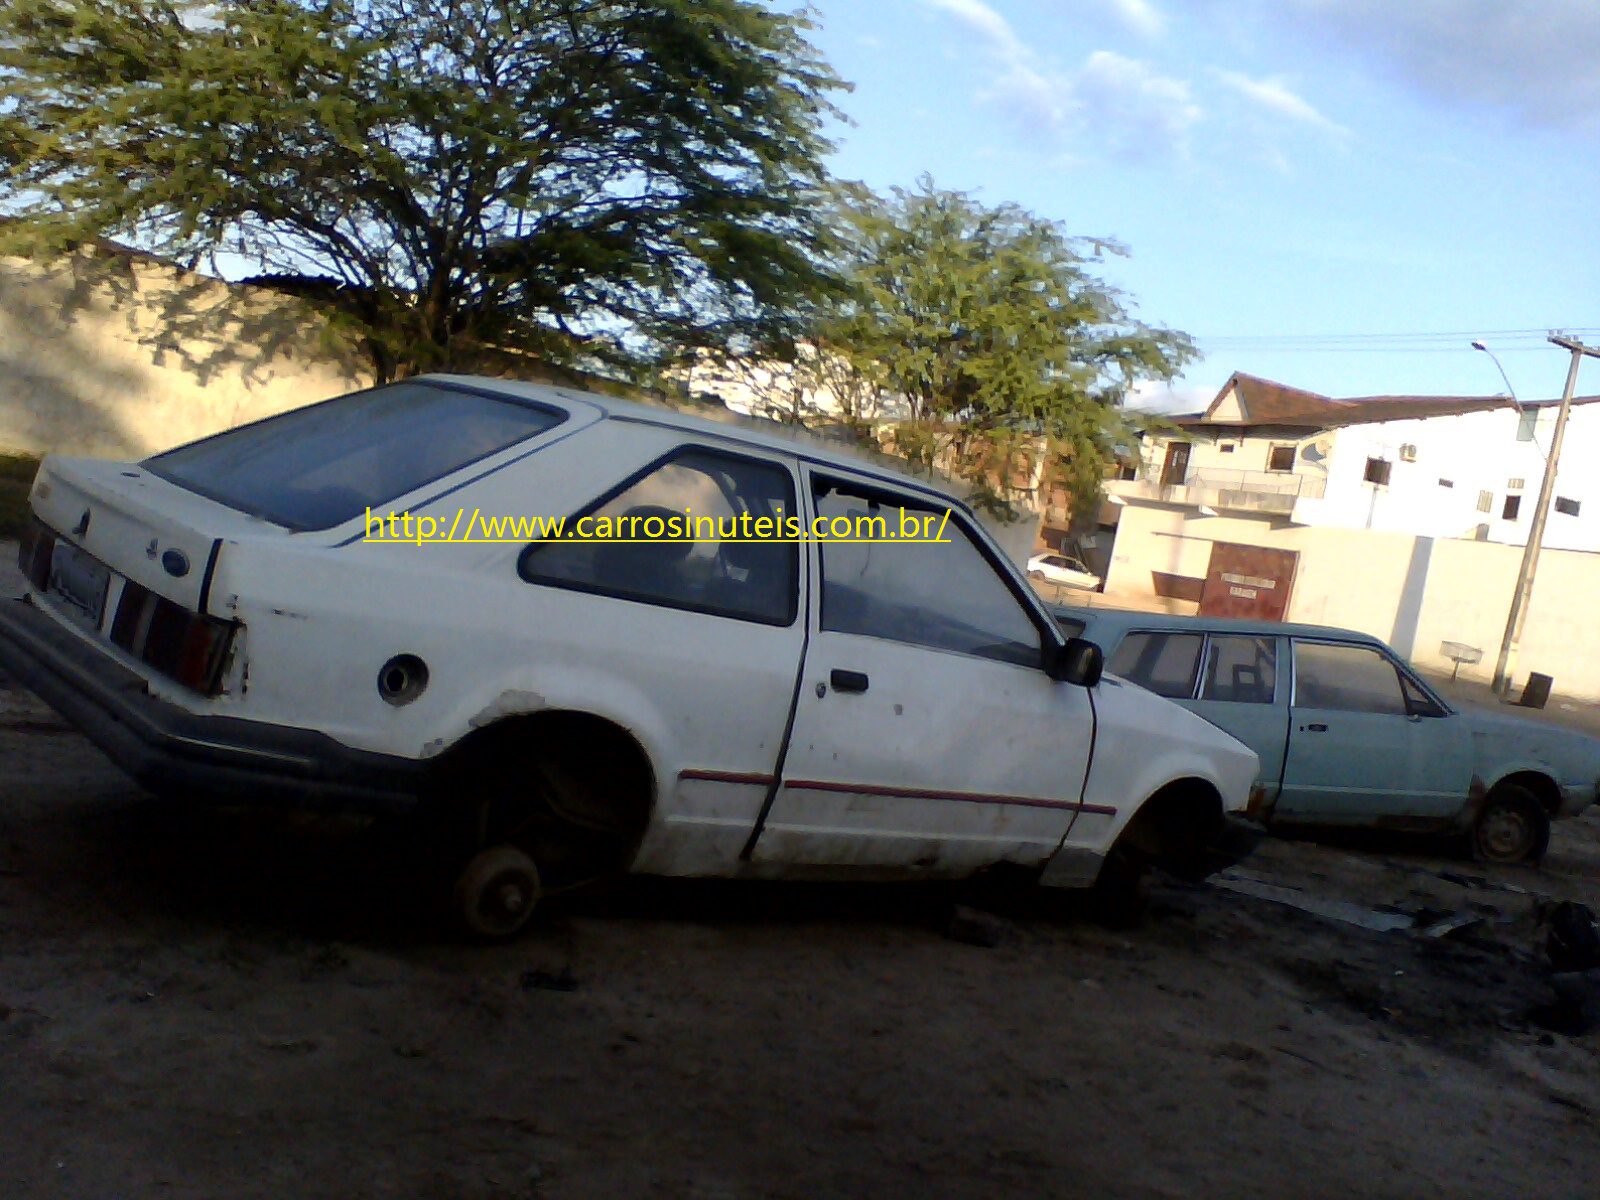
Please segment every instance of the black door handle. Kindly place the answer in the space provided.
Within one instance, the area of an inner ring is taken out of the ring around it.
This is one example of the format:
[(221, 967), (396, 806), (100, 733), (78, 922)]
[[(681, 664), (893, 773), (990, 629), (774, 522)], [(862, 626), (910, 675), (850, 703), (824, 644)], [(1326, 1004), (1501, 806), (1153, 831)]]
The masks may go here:
[(1313, 723), (1301, 727), (1301, 731), (1318, 732), (1327, 732), (1328, 726), (1323, 723)]
[(830, 676), (831, 684), (835, 691), (861, 693), (868, 691), (869, 681), (868, 676), (862, 672), (838, 669), (833, 669)]

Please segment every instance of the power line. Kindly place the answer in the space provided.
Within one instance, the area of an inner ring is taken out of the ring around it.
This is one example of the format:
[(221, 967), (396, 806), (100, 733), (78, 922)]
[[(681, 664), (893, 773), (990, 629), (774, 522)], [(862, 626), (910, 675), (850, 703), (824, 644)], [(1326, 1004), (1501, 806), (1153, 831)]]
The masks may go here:
[[(1453, 352), (1468, 350), (1471, 339), (1494, 343), (1497, 349), (1512, 351), (1543, 348), (1548, 330), (1517, 329), (1513, 330), (1478, 330), (1377, 333), (1194, 335), (1195, 341), (1204, 346), (1232, 350), (1338, 351)], [(1568, 329), (1574, 335), (1600, 335), (1600, 329)]]

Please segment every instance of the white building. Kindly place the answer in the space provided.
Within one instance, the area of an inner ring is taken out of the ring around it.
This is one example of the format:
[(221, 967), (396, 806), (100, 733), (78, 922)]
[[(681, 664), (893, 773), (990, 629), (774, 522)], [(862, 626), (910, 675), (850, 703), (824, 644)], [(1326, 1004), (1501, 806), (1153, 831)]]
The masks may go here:
[[(1203, 414), (1172, 419), (1178, 430), (1143, 438), (1140, 463), (1107, 485), (1108, 494), (1125, 503), (1257, 518), (1267, 527), (1318, 526), (1522, 544), (1528, 537), (1556, 417), (1557, 401), (1534, 402), (1519, 410), (1504, 397), (1383, 396), (1335, 399), (1235, 372)], [(1574, 400), (1544, 542), (1551, 549), (1600, 550), (1600, 395)]]

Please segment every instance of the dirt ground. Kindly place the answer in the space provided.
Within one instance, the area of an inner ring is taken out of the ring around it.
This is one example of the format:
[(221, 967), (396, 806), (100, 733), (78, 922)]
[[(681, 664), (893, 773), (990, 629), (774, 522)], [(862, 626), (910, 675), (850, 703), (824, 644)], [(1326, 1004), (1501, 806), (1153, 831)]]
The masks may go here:
[[(930, 887), (803, 887), (635, 881), (549, 903), (533, 933), (513, 946), (457, 946), (427, 918), (380, 829), (257, 813), (174, 809), (144, 796), (47, 711), (0, 680), (0, 1197), (439, 1197), (773, 1197), (864, 1196), (1593, 1197), (1600, 1172), (1600, 1033), (1567, 1037), (1536, 1019), (1552, 998), (1542, 958), (1541, 899), (1572, 897), (1600, 908), (1600, 815), (1557, 825), (1544, 869), (1482, 869), (1413, 844), (1271, 840), (1227, 877), (1198, 887), (1163, 883), (1141, 928), (1112, 932), (1041, 898)], [(1247, 894), (1265, 884), (1429, 920), (1457, 913), (1484, 919), (1446, 936), (1367, 929)], [(944, 935), (954, 901), (988, 904), (1002, 943), (983, 948)]]

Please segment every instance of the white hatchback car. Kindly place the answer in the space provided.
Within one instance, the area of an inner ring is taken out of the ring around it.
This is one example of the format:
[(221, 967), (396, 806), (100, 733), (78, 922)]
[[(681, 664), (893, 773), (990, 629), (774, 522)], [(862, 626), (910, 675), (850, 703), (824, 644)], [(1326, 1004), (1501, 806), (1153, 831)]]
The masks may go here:
[[(420, 810), (433, 816), (459, 869), (454, 895), (460, 917), (479, 935), (509, 935), (522, 926), (541, 891), (624, 869), (663, 875), (953, 877), (1005, 862), (1035, 869), (1046, 884), (1090, 886), (1110, 862), (1194, 861), (1248, 798), (1257, 756), (1213, 726), (1144, 690), (1100, 677), (1098, 648), (1068, 638), (966, 508), (937, 490), (849, 457), (738, 428), (566, 389), (435, 375), (335, 398), (133, 463), (47, 458), (30, 497), (36, 519), (20, 551), (29, 594), (0, 606), (0, 664), (67, 716), (140, 781), (157, 790), (348, 810)], [(766, 538), (781, 522), (882, 519), (884, 536), (852, 541)], [(572, 540), (505, 524), (530, 517), (611, 519), (634, 536)], [(720, 534), (672, 537), (665, 522), (682, 514), (721, 520)], [(939, 528), (939, 541), (899, 536)]]

